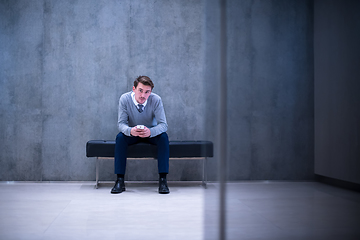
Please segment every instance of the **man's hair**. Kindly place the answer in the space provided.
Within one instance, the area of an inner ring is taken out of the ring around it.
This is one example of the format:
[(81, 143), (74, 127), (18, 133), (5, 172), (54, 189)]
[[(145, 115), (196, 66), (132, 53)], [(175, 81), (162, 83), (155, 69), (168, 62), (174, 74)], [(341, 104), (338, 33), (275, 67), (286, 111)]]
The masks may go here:
[(149, 77), (145, 76), (139, 76), (139, 78), (138, 76), (134, 82), (134, 87), (137, 88), (138, 84), (138, 83), (142, 83), (144, 85), (150, 86), (152, 90), (154, 87), (154, 85), (152, 81)]

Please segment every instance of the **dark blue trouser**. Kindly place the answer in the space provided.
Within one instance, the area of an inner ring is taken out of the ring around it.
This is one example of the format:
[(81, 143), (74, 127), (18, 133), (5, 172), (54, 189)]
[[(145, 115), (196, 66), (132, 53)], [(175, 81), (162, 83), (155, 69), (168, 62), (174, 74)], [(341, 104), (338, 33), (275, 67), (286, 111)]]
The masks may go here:
[(126, 166), (127, 150), (128, 146), (141, 142), (149, 143), (157, 146), (158, 150), (158, 154), (157, 158), (158, 162), (158, 173), (168, 173), (169, 169), (169, 142), (167, 133), (165, 132), (157, 136), (150, 138), (131, 137), (127, 136), (120, 132), (116, 137), (115, 154), (115, 174), (125, 174)]

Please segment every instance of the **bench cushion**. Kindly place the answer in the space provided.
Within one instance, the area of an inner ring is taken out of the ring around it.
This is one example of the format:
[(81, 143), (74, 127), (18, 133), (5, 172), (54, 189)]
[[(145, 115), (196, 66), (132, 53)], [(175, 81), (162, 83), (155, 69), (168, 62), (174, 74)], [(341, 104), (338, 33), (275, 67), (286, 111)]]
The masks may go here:
[[(170, 154), (170, 158), (203, 157), (213, 157), (213, 143), (209, 141), (169, 141)], [(89, 140), (86, 145), (86, 157), (114, 157), (115, 140)], [(128, 158), (157, 158), (157, 146), (145, 143), (140, 143), (133, 145), (129, 146), (128, 151)]]

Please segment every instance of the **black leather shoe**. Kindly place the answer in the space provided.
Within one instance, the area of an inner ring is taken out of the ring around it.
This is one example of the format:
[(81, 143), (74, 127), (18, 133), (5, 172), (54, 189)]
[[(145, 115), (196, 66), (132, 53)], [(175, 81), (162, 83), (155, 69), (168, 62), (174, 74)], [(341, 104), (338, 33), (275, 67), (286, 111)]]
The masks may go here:
[(159, 181), (159, 193), (162, 194), (166, 194), (170, 193), (169, 189), (167, 185), (167, 181), (166, 178), (160, 178)]
[(122, 192), (126, 190), (125, 187), (124, 178), (118, 178), (115, 183), (114, 187), (111, 189), (111, 193), (113, 194), (117, 194)]

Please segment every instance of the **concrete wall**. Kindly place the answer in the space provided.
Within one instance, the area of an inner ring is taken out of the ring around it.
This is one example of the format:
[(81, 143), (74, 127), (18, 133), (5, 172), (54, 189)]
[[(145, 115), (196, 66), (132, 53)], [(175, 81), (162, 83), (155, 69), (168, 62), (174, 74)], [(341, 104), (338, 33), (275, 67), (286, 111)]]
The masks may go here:
[[(198, 1), (70, 1), (0, 1), (1, 60), (0, 64), (1, 114), (0, 133), (1, 157), (0, 180), (90, 180), (95, 178), (95, 160), (85, 158), (85, 143), (91, 139), (114, 139), (117, 133), (117, 105), (120, 94), (131, 90), (134, 79), (139, 75), (148, 75), (155, 83), (154, 92), (162, 96), (169, 126), (168, 134), (171, 140), (189, 140), (202, 139), (203, 114), (196, 109), (204, 109), (202, 79), (203, 67), (201, 49), (202, 4)], [(140, 172), (145, 172), (143, 178), (148, 179), (157, 175), (143, 170), (156, 166), (156, 161), (144, 162), (139, 172), (136, 162), (129, 163), (128, 172), (134, 179)], [(101, 178), (106, 179), (113, 178), (113, 161), (105, 161)], [(176, 162), (172, 168), (174, 177), (180, 178), (189, 174), (182, 172), (186, 162)], [(190, 168), (197, 168), (198, 163), (188, 163)], [(193, 177), (200, 179), (200, 170)]]
[(339, 1), (324, 1), (316, 0), (314, 7), (315, 16), (314, 20), (315, 32), (314, 36), (315, 82), (315, 173), (319, 175), (339, 180), (360, 184), (360, 94), (360, 49), (359, 45), (360, 41), (360, 2), (355, 0)]
[[(116, 123), (118, 98), (123, 92), (130, 91), (135, 77), (139, 75), (147, 75), (155, 81), (154, 92), (162, 96), (169, 125), (168, 133), (171, 140), (192, 140), (205, 139), (212, 140), (217, 147), (217, 53), (218, 40), (217, 15), (217, 1), (139, 1), (80, 0), (76, 1), (25, 0), (21, 1), (0, 1), (0, 146), (0, 180), (95, 180), (95, 160), (85, 158), (85, 143), (91, 139), (114, 139), (117, 133)], [(237, 1), (228, 1), (228, 93), (229, 173), (230, 180), (247, 179), (311, 179), (313, 172), (313, 107), (312, 14), (311, 1)], [(200, 163), (180, 160), (171, 162), (169, 178), (173, 180), (199, 180), (201, 175)], [(127, 172), (129, 180), (156, 180), (156, 161), (129, 161)], [(102, 164), (101, 179), (114, 179), (112, 161), (106, 161)], [(209, 179), (216, 179), (218, 158), (210, 159)]]
[[(257, 179), (313, 179), (313, 64), (312, 1), (242, 1), (231, 0), (226, 1), (227, 9), (227, 76), (228, 88), (227, 105), (228, 176), (228, 180)], [(208, 108), (207, 114), (209, 138), (217, 142), (218, 136), (216, 132), (209, 130), (218, 122), (210, 117), (217, 114), (218, 109), (217, 94), (219, 74), (219, 36), (218, 26), (219, 20), (218, 1), (211, 1), (206, 8), (207, 17), (206, 22), (206, 61), (205, 79), (211, 81), (207, 89), (207, 97)], [(219, 167), (215, 162), (210, 166), (214, 175)]]

